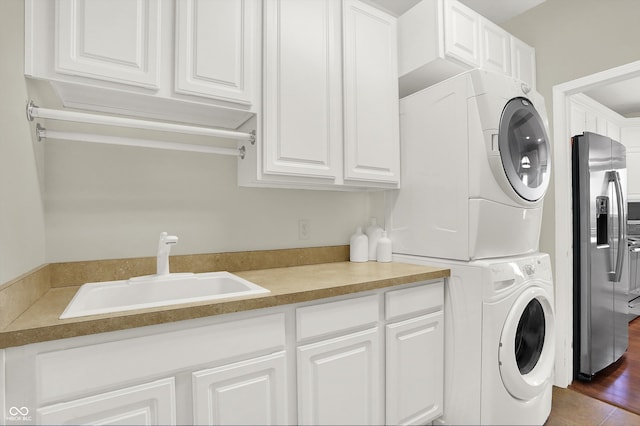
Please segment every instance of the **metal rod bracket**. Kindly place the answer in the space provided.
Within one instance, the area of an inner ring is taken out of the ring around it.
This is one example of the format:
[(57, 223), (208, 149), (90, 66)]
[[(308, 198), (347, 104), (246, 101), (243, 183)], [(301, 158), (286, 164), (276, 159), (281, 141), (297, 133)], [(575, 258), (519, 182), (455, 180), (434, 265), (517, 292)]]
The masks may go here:
[(28, 121), (33, 121), (34, 117), (33, 116), (33, 109), (34, 107), (38, 108), (37, 107), (32, 100), (30, 100), (27, 105), (26, 108), (26, 113)]
[(42, 141), (45, 136), (46, 129), (39, 124), (41, 123), (37, 123), (36, 126), (36, 137), (38, 142), (42, 142)]

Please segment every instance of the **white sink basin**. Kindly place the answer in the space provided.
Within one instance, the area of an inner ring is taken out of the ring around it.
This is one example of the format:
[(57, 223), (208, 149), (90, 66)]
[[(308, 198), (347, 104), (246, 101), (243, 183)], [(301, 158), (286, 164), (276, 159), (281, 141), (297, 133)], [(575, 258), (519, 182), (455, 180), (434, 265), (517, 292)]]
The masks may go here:
[(233, 297), (269, 293), (269, 290), (241, 278), (228, 272), (213, 272), (200, 274), (184, 273), (171, 274), (162, 276), (155, 275), (135, 278), (127, 280), (87, 283), (82, 285), (60, 317), (62, 319), (162, 306), (184, 303), (207, 301)]

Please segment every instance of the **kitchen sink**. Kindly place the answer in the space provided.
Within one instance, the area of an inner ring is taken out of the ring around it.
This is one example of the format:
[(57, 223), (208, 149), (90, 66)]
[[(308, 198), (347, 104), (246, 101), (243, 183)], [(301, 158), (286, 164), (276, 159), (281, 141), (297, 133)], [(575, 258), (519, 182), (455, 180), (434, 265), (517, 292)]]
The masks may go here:
[(268, 293), (268, 290), (251, 282), (225, 271), (217, 272), (196, 274), (192, 273), (174, 273), (163, 275), (154, 275), (132, 278), (128, 280), (86, 283), (82, 285), (60, 317), (61, 319), (147, 308), (177, 304), (217, 300), (219, 299)]

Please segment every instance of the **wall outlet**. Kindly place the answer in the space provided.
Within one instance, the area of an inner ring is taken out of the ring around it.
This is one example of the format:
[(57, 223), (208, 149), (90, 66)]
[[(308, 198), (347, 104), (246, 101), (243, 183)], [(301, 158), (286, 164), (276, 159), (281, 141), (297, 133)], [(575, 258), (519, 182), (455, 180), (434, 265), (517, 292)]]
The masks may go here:
[(302, 219), (298, 221), (298, 234), (299, 240), (308, 240), (310, 237), (310, 225), (309, 220), (305, 219)]

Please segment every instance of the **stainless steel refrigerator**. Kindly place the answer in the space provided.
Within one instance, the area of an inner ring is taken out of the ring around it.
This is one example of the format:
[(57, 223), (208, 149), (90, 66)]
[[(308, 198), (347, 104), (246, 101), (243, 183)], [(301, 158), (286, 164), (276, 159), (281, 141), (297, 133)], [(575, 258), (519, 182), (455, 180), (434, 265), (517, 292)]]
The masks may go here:
[(573, 233), (574, 293), (574, 376), (583, 379), (589, 379), (596, 373), (618, 360), (626, 351), (628, 344), (628, 319), (629, 261), (626, 237), (626, 213), (627, 209), (626, 194), (626, 148), (620, 143), (599, 134), (585, 132), (572, 138)]

